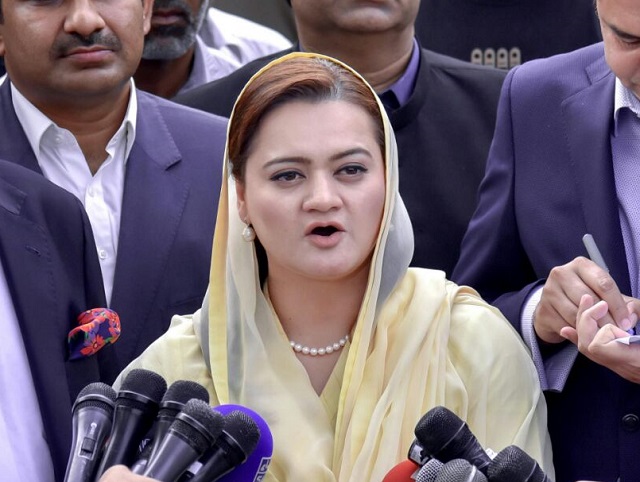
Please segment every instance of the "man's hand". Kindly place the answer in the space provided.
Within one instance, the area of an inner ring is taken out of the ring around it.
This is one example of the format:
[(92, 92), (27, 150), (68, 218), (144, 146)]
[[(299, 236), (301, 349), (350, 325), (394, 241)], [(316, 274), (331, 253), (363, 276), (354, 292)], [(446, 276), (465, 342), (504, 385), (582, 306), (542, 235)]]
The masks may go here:
[(122, 465), (117, 465), (108, 469), (99, 480), (99, 482), (155, 482), (155, 479), (153, 479), (139, 475), (133, 474), (126, 466)]
[[(624, 378), (634, 383), (640, 383), (640, 345), (634, 344), (627, 345), (617, 342), (616, 338), (627, 337), (628, 333), (613, 324), (609, 323), (602, 325), (601, 321), (607, 316), (609, 309), (607, 302), (602, 300), (594, 304), (594, 299), (589, 295), (583, 295), (578, 308), (576, 327), (565, 327), (561, 329), (561, 335), (571, 341), (578, 346), (579, 351), (593, 361), (608, 368)], [(631, 313), (630, 318), (634, 324), (637, 319), (635, 313)]]
[(603, 300), (607, 303), (608, 309), (606, 313), (596, 321), (599, 328), (610, 323), (625, 331), (635, 326), (640, 310), (640, 300), (623, 296), (620, 292), (617, 285), (609, 273), (587, 258), (578, 257), (567, 264), (552, 269), (543, 288), (541, 299), (534, 313), (534, 326), (537, 336), (548, 343), (559, 343), (565, 339), (559, 332), (565, 327), (575, 328), (581, 297), (586, 294), (591, 296), (592, 300)]

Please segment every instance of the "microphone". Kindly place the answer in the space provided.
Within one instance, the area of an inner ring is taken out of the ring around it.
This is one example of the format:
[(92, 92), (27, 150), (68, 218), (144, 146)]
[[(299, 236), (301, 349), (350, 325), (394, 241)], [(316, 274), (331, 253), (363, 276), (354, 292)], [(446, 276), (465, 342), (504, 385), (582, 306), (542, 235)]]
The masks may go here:
[(242, 405), (230, 404), (216, 406), (214, 409), (225, 415), (237, 410), (241, 411), (250, 417), (257, 424), (260, 436), (257, 445), (245, 462), (221, 478), (219, 482), (235, 482), (260, 481), (264, 478), (270, 464), (273, 451), (273, 438), (269, 427), (266, 421), (256, 412)]
[(144, 447), (140, 452), (138, 458), (130, 468), (131, 472), (138, 475), (142, 475), (146, 469), (149, 460), (153, 449), (153, 443), (150, 442), (145, 444)]
[(97, 473), (96, 480), (100, 478), (107, 469), (114, 465), (121, 464), (129, 466), (135, 461), (138, 445), (143, 436), (149, 431), (156, 416), (159, 402), (166, 390), (166, 382), (161, 376), (151, 371), (143, 369), (133, 369), (125, 378), (116, 399), (112, 431)]
[(149, 460), (147, 467), (143, 475), (164, 482), (175, 482), (184, 471), (215, 443), (216, 439), (221, 435), (225, 421), (224, 416), (210, 408), (209, 403), (199, 399), (191, 399), (185, 404), (184, 408), (175, 418), (154, 454)]
[(160, 403), (154, 429), (153, 440), (149, 449), (144, 451), (140, 456), (132, 468), (132, 472), (139, 474), (143, 474), (149, 460), (155, 456), (164, 437), (176, 416), (184, 407), (187, 402), (192, 399), (198, 399), (208, 403), (209, 401), (209, 395), (206, 389), (200, 384), (196, 382), (188, 380), (177, 380), (169, 386)]
[(255, 450), (261, 435), (257, 423), (248, 415), (241, 410), (235, 410), (224, 416), (224, 427), (216, 442), (199, 460), (202, 465), (191, 480), (191, 482), (214, 482), (247, 460), (248, 456)]
[(92, 482), (95, 469), (103, 449), (105, 441), (111, 430), (116, 393), (109, 385), (97, 382), (88, 385), (82, 389), (75, 401), (72, 410), (72, 443), (64, 480), (66, 482)]
[(431, 459), (423, 465), (420, 469), (418, 473), (415, 478), (416, 482), (435, 482), (438, 475), (444, 465), (443, 463), (436, 459)]
[(550, 482), (550, 480), (543, 471), (535, 460), (518, 447), (514, 445), (510, 445), (498, 453), (488, 466), (488, 474), (490, 482)]
[(487, 478), (485, 476), (476, 466), (472, 465), (465, 459), (453, 459), (443, 465), (434, 482), (487, 482)]
[(412, 461), (408, 460), (404, 460), (393, 467), (385, 476), (381, 482), (404, 482), (411, 481), (415, 480), (414, 477), (420, 467)]
[(483, 449), (464, 421), (448, 409), (442, 406), (437, 406), (428, 411), (420, 420), (416, 426), (415, 433), (417, 439), (427, 455), (446, 463), (454, 459), (465, 459), (485, 474), (491, 459)]

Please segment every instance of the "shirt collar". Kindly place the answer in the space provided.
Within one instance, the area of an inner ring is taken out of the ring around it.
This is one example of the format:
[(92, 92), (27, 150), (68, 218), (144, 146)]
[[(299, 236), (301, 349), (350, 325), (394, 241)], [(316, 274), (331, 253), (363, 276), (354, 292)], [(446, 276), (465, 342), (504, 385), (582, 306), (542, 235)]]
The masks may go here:
[[(11, 83), (10, 86), (13, 106), (17, 117), (24, 131), (30, 145), (38, 160), (40, 159), (41, 143), (46, 132), (50, 129), (59, 130), (61, 128), (45, 115), (34, 105)], [(125, 163), (128, 158), (135, 139), (135, 129), (137, 118), (137, 96), (134, 82), (131, 78), (131, 86), (128, 106), (122, 124), (107, 146), (108, 150), (114, 140), (118, 138), (122, 131), (126, 130), (126, 138)]]
[(415, 37), (413, 40), (413, 47), (411, 57), (405, 71), (400, 78), (389, 87), (386, 92), (392, 91), (401, 107), (405, 105), (413, 92), (418, 72), (420, 61), (420, 48)]
[[(404, 72), (399, 79), (387, 88), (383, 94), (389, 92), (393, 94), (398, 102), (398, 105), (401, 107), (407, 103), (410, 97), (413, 92), (417, 77), (420, 63), (420, 48), (415, 36), (413, 42), (412, 53), (408, 64)], [(298, 43), (298, 51), (305, 52), (303, 46)]]

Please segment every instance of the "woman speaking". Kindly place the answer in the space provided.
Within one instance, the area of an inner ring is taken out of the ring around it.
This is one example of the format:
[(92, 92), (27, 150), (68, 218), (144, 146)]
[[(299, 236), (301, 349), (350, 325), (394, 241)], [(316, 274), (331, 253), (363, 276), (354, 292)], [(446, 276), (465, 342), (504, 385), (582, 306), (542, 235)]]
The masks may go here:
[(441, 404), (467, 422), (482, 445), (497, 451), (512, 443), (520, 446), (552, 475), (551, 450), (546, 427), (546, 406), (530, 356), (509, 323), (471, 289), (452, 284), (441, 271), (408, 268), (413, 248), (412, 226), (398, 192), (398, 160), (392, 128), (374, 92), (358, 74), (336, 60), (316, 54), (295, 53), (276, 60), (255, 75), (238, 98), (230, 121), (224, 178), (217, 217), (209, 289), (201, 310), (190, 316), (175, 317), (169, 330), (126, 369), (141, 367), (158, 372), (170, 383), (181, 378), (197, 381), (209, 390), (212, 404), (240, 403), (263, 415), (274, 437), (274, 453), (266, 481), (380, 481), (395, 464), (405, 459), (416, 423), (427, 410)]

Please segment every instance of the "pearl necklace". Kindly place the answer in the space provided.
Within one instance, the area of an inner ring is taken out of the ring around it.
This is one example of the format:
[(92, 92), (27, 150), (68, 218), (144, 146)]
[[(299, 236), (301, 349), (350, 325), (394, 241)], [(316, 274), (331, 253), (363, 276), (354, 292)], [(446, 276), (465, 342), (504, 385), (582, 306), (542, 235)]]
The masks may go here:
[(345, 346), (349, 339), (349, 334), (347, 334), (337, 342), (326, 346), (321, 348), (314, 348), (302, 345), (293, 341), (289, 341), (292, 348), (296, 353), (300, 353), (306, 355), (316, 356), (320, 356), (333, 353), (338, 351)]

